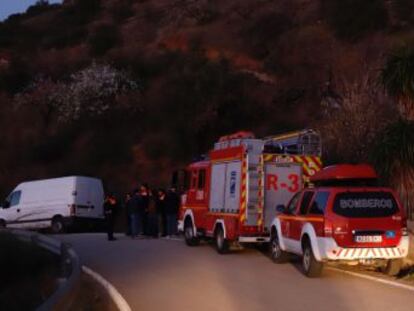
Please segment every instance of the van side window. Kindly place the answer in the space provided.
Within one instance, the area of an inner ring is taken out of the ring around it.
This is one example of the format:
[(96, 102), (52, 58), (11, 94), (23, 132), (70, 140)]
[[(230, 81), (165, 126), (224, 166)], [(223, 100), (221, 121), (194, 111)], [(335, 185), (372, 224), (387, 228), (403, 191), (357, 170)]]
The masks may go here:
[(299, 212), (300, 215), (304, 215), (307, 214), (308, 208), (311, 201), (313, 197), (314, 193), (313, 191), (306, 191), (303, 196), (302, 199)]
[(204, 189), (205, 185), (206, 175), (206, 170), (204, 169), (200, 170), (199, 169), (198, 182), (198, 189), (200, 190)]
[(309, 213), (312, 214), (323, 215), (325, 211), (326, 207), (329, 197), (329, 192), (325, 191), (323, 191), (317, 193), (313, 202), (310, 209)]
[(21, 191), (16, 191), (11, 194), (9, 202), (10, 202), (10, 206), (14, 206), (19, 204), (20, 202), (21, 195)]

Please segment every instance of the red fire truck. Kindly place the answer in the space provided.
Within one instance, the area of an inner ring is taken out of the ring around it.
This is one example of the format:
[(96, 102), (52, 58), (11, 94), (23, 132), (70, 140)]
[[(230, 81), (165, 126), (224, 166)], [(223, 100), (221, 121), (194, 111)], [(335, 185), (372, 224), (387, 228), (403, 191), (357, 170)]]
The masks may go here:
[(218, 253), (226, 253), (232, 244), (239, 245), (246, 243), (268, 243), (270, 236), (270, 226), (275, 214), (275, 207), (280, 204), (287, 204), (291, 197), (308, 183), (310, 176), (321, 169), (321, 144), (319, 135), (314, 130), (305, 130), (281, 135), (258, 139), (250, 132), (240, 132), (230, 135), (221, 137), (207, 157), (191, 164), (185, 169), (186, 188), (182, 201), (179, 218), (179, 231), (184, 232), (186, 243), (190, 246), (198, 245), (200, 239), (214, 239)]

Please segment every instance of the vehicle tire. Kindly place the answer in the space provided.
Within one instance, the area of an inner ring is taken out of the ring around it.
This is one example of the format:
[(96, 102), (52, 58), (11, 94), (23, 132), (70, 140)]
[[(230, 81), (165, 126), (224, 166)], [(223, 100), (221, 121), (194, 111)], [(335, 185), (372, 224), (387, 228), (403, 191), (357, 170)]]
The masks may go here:
[(2, 229), (6, 228), (6, 221), (2, 219), (0, 219), (0, 229)]
[(385, 267), (382, 269), (385, 274), (391, 276), (397, 276), (399, 273), (401, 269), (403, 263), (402, 259), (391, 259), (390, 261), (389, 259)]
[(289, 254), (281, 249), (278, 236), (277, 233), (273, 233), (271, 237), (271, 240), (269, 246), (270, 252), (270, 256), (273, 262), (279, 264), (284, 263), (288, 261)]
[(59, 234), (65, 232), (65, 226), (62, 217), (55, 217), (52, 219), (51, 228), (52, 233), (57, 234)]
[(194, 228), (191, 220), (186, 220), (185, 222), (184, 229), (184, 233), (185, 241), (188, 246), (195, 246), (199, 245), (200, 240), (199, 239), (196, 235), (194, 231)]
[(302, 264), (303, 271), (306, 276), (312, 278), (318, 277), (321, 275), (323, 268), (323, 263), (316, 260), (311, 245), (309, 241), (306, 241), (304, 245), (303, 251)]
[(229, 249), (229, 242), (224, 236), (224, 231), (222, 227), (220, 225), (216, 230), (215, 237), (215, 241), (216, 249), (219, 254), (224, 254), (228, 253)]

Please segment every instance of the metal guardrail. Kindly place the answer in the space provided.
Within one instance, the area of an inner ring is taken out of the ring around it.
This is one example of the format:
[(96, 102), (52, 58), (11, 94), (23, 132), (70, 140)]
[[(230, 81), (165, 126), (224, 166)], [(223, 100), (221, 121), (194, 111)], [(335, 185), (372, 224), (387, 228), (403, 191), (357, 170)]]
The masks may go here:
[(70, 309), (79, 289), (81, 272), (81, 266), (79, 258), (70, 245), (56, 240), (38, 233), (11, 229), (7, 229), (6, 231), (16, 236), (23, 241), (32, 242), (41, 247), (59, 256), (60, 256), (61, 270), (61, 274), (58, 280), (58, 287), (54, 293), (40, 306), (35, 310), (40, 311), (66, 311)]

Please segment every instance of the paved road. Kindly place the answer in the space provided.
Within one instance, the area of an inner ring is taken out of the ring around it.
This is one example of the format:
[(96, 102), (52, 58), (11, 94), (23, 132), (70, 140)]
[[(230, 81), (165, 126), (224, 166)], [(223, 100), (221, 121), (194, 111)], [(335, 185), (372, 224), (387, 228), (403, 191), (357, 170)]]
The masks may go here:
[(104, 234), (74, 234), (60, 237), (73, 245), (85, 264), (104, 276), (116, 287), (128, 302), (133, 310), (178, 310), (183, 311), (192, 310), (225, 311), (260, 310), (308, 310), (312, 311), (327, 310), (331, 311), (350, 310), (378, 311), (383, 310), (414, 310), (414, 292), (331, 271), (325, 271), (321, 279), (308, 279), (302, 275), (295, 264), (275, 265), (263, 254), (255, 250), (245, 250), (226, 255), (218, 255), (213, 248), (207, 244), (192, 248), (186, 246), (183, 241), (165, 240), (132, 240), (121, 236), (116, 242), (106, 242)]

